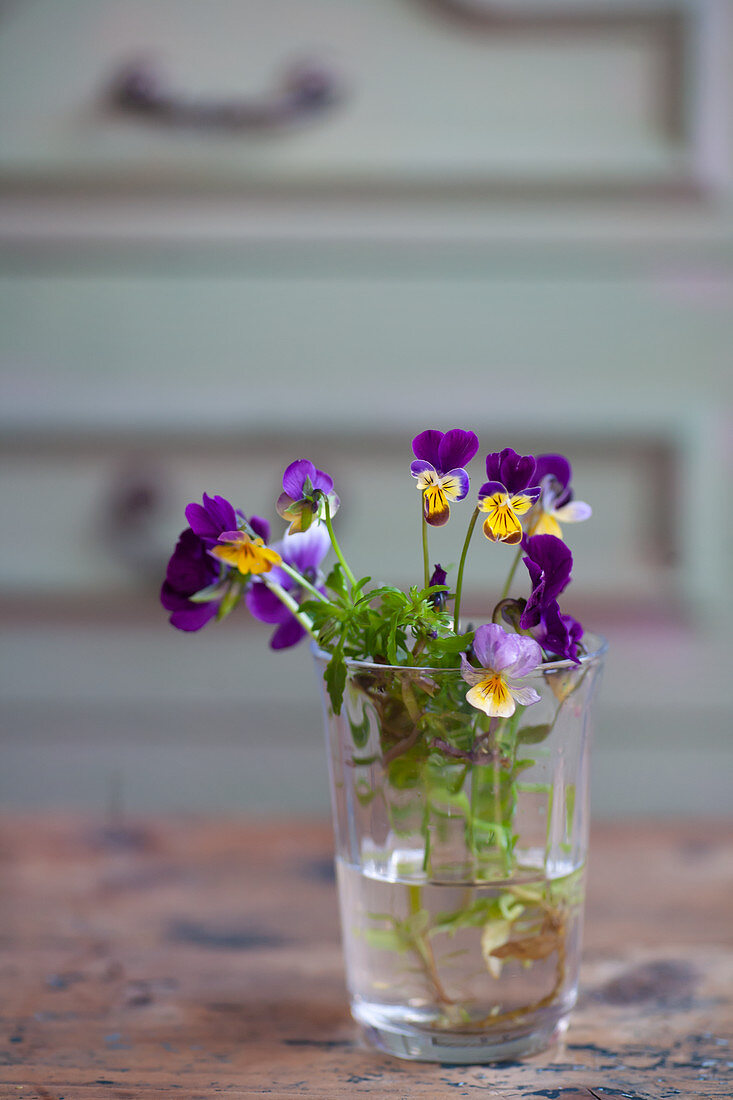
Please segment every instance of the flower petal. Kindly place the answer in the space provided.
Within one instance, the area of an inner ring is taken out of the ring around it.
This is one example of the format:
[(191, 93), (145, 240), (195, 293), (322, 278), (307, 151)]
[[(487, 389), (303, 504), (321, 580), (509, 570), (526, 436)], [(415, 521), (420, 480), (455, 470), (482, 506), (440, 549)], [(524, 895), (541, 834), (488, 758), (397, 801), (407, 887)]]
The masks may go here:
[(434, 429), (430, 429), (421, 433), (413, 439), (412, 447), (415, 458), (425, 460), (431, 464), (436, 470), (439, 466), (439, 450), (440, 444), (443, 438), (443, 433)]
[(573, 500), (554, 511), (554, 514), (557, 520), (562, 523), (567, 522), (580, 522), (589, 518), (592, 514), (592, 510), (591, 506), (581, 501)]
[(310, 479), (311, 483), (315, 485), (316, 469), (313, 463), (308, 460), (296, 460), (287, 467), (283, 475), (282, 483), (284, 492), (288, 494), (295, 502), (303, 497), (303, 489), (306, 479)]
[(429, 526), (444, 526), (448, 521), (450, 513), (450, 507), (440, 483), (426, 487), (423, 492), (424, 510), (425, 519)]
[(437, 473), (434, 465), (427, 461), (420, 459), (415, 459), (411, 464), (410, 470), (413, 477), (418, 478), (424, 474), (433, 474), (437, 479)]
[(526, 513), (539, 498), (542, 489), (538, 486), (525, 489), (521, 493), (515, 494), (510, 497), (510, 503), (513, 510), (517, 515), (522, 515)]
[(283, 560), (301, 573), (307, 575), (310, 571), (314, 574), (318, 570), (330, 547), (330, 538), (327, 530), (323, 524), (313, 524), (308, 531), (285, 535), (273, 548), (281, 554)]
[(475, 669), (468, 661), (465, 654), (461, 652), (461, 675), (464, 680), (471, 685), (475, 685), (481, 682), (486, 677), (486, 673), (484, 669)]
[(527, 554), (522, 559), (528, 570), (533, 585), (533, 589), (520, 620), (523, 630), (539, 625), (543, 611), (567, 586), (570, 580), (573, 559), (570, 550), (562, 540), (550, 534), (538, 534), (525, 539), (522, 544)]
[(529, 529), (531, 535), (548, 534), (558, 538), (562, 538), (562, 531), (557, 521), (552, 513), (541, 508), (531, 522)]
[(504, 680), (500, 675), (492, 674), (470, 689), (466, 695), (466, 700), (473, 706), (491, 717), (510, 717), (514, 712), (516, 708), (515, 702)]
[(193, 502), (186, 507), (185, 514), (189, 524), (195, 534), (202, 538), (216, 540), (222, 530), (235, 529), (237, 525), (237, 518), (233, 506), (224, 498), (220, 496), (211, 497), (203, 493), (203, 506)]
[(315, 475), (312, 479), (313, 489), (322, 493), (327, 496), (332, 493), (333, 487), (333, 480), (328, 474), (321, 470), (315, 469)]
[(467, 466), (478, 450), (479, 442), (475, 432), (454, 428), (445, 433), (438, 446), (438, 469), (444, 472)]
[(249, 519), (250, 526), (257, 536), (261, 537), (266, 542), (268, 542), (270, 537), (270, 523), (265, 519), (256, 515), (252, 515)]
[(515, 545), (521, 542), (523, 532), (520, 520), (516, 516), (513, 511), (506, 495), (495, 494), (494, 496), (484, 499), (481, 503), (481, 509), (487, 512), (487, 517), (483, 526), (484, 534), (492, 541), (500, 541), (511, 545)]
[(194, 632), (199, 630), (217, 614), (218, 608), (218, 602), (200, 604), (191, 604), (188, 608), (175, 611), (169, 617), (170, 624), (181, 631)]
[(498, 624), (490, 623), (478, 627), (474, 636), (473, 648), (477, 658), (483, 667), (495, 671), (501, 671), (513, 662), (519, 653), (516, 644), (517, 636), (506, 631)]
[(516, 685), (509, 679), (508, 687), (516, 703), (525, 706), (531, 705), (539, 701), (541, 697), (535, 689), (529, 686), (524, 686)]
[(486, 482), (481, 486), (478, 492), (478, 497), (480, 503), (486, 498), (498, 494), (505, 496), (508, 496), (505, 486), (500, 482), (495, 480)]
[(510, 663), (502, 667), (507, 676), (518, 677), (524, 676), (536, 669), (542, 662), (543, 656), (541, 647), (535, 639), (520, 635), (514, 635), (515, 645), (514, 655)]
[(282, 623), (275, 632), (270, 641), (270, 647), (274, 650), (278, 650), (291, 647), (296, 644), (305, 636), (306, 632), (300, 623), (290, 614), (288, 620)]
[(565, 456), (558, 454), (544, 454), (536, 457), (536, 479), (541, 482), (545, 477), (550, 477), (559, 483), (561, 489), (565, 489), (569, 484), (571, 479), (571, 465)]
[(290, 611), (272, 591), (262, 582), (255, 582), (250, 587), (245, 596), (247, 608), (253, 616), (260, 621), (268, 623), (281, 623), (292, 617)]
[(461, 468), (456, 468), (448, 471), (440, 480), (441, 488), (447, 498), (453, 501), (459, 501), (464, 499), (468, 492), (470, 483), (468, 474), (466, 470)]
[(506, 448), (500, 452), (495, 452), (488, 455), (486, 459), (487, 478), (491, 481), (498, 481), (505, 486), (509, 494), (521, 492), (529, 485), (534, 475), (536, 467), (536, 459), (532, 456), (520, 456), (511, 448)]

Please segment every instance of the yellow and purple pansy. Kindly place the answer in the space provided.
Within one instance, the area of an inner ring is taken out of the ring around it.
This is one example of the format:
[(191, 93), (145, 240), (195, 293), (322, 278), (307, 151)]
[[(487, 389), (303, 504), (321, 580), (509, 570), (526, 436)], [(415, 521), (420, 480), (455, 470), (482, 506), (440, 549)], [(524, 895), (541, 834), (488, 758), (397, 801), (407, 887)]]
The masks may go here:
[[(305, 591), (291, 574), (276, 565), (268, 575), (267, 581), (257, 581), (249, 587), (246, 597), (246, 604), (251, 614), (260, 621), (276, 625), (276, 629), (270, 641), (270, 647), (275, 650), (288, 648), (298, 643), (307, 632), (295, 616), (268, 585), (272, 581), (300, 603)], [(327, 531), (322, 524), (311, 525), (308, 531), (285, 535), (283, 539), (272, 546), (279, 553), (283, 563), (291, 567), (324, 594), (323, 577), (320, 567), (330, 547), (330, 539)]]
[(197, 594), (211, 588), (221, 579), (221, 568), (212, 552), (224, 532), (241, 533), (233, 530), (241, 524), (247, 524), (261, 543), (269, 538), (269, 524), (262, 518), (253, 515), (248, 522), (243, 513), (234, 509), (229, 501), (218, 495), (210, 496), (204, 492), (202, 504), (192, 503), (186, 507), (185, 514), (190, 526), (182, 532), (168, 564), (160, 598), (163, 607), (170, 612), (170, 623), (178, 629), (191, 632), (199, 630), (217, 615), (225, 591), (204, 600), (193, 599)]
[(324, 501), (328, 502), (329, 511), (332, 516), (339, 507), (339, 499), (333, 492), (333, 480), (329, 475), (318, 469), (308, 460), (301, 459), (289, 464), (283, 475), (283, 491), (277, 500), (276, 507), (278, 514), (290, 523), (289, 534), (307, 530), (315, 519), (321, 518), (324, 510)]
[(486, 459), (487, 481), (479, 490), (479, 510), (486, 514), (483, 526), (484, 535), (490, 540), (515, 545), (521, 541), (523, 533), (521, 517), (529, 511), (540, 495), (540, 486), (532, 484), (536, 476), (536, 459), (532, 456), (520, 456), (510, 447), (501, 451), (489, 454)]
[(258, 575), (269, 571), (282, 560), (278, 552), (265, 545), (264, 540), (258, 536), (253, 536), (244, 530), (223, 531), (219, 536), (217, 543), (208, 553), (236, 569), (243, 575)]
[(464, 499), (469, 491), (470, 481), (465, 467), (478, 451), (478, 438), (474, 432), (456, 428), (445, 433), (432, 429), (426, 430), (414, 438), (412, 446), (415, 459), (411, 464), (411, 474), (417, 481), (417, 488), (422, 493), (425, 519), (430, 526), (443, 526), (449, 519), (450, 503)]
[(572, 474), (570, 464), (564, 456), (557, 454), (545, 454), (537, 457), (536, 478), (541, 487), (541, 494), (529, 518), (528, 531), (529, 535), (550, 534), (562, 539), (561, 523), (579, 522), (588, 519), (592, 513), (591, 507), (585, 502), (574, 500), (570, 484)]
[(491, 717), (509, 717), (514, 714), (517, 705), (530, 706), (541, 698), (535, 689), (519, 682), (541, 664), (543, 657), (541, 648), (533, 638), (509, 633), (497, 624), (487, 624), (476, 629), (473, 644), (473, 651), (482, 668), (477, 670), (468, 661), (465, 654), (461, 655), (461, 677), (472, 686), (465, 696), (469, 704)]

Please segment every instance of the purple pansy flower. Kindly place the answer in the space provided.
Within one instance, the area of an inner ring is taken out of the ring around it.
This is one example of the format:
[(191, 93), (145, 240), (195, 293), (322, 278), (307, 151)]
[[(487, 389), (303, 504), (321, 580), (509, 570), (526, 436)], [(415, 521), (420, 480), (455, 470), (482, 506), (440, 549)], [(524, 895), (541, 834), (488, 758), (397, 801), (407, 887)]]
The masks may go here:
[(570, 580), (573, 561), (571, 552), (562, 540), (553, 535), (543, 534), (524, 538), (521, 544), (527, 555), (522, 559), (528, 570), (533, 588), (520, 620), (521, 629), (528, 629), (536, 626), (540, 623), (543, 613), (567, 586)]
[(578, 663), (578, 648), (584, 632), (581, 623), (572, 616), (560, 613), (558, 602), (554, 600), (544, 608), (538, 627), (533, 631), (533, 635), (546, 653), (551, 655)]
[(489, 540), (504, 542), (513, 546), (521, 541), (523, 532), (520, 517), (528, 512), (540, 495), (540, 486), (531, 484), (535, 478), (536, 462), (533, 456), (520, 456), (510, 447), (501, 451), (489, 454), (486, 460), (487, 482), (479, 489), (479, 509), (487, 514), (483, 527), (484, 533)]
[(582, 521), (590, 517), (592, 510), (590, 506), (584, 502), (574, 500), (570, 487), (571, 475), (571, 465), (564, 456), (557, 454), (538, 455), (537, 462), (537, 479), (541, 486), (541, 494), (530, 520), (529, 534), (551, 534), (562, 538), (561, 523)]
[[(322, 525), (316, 524), (307, 531), (288, 534), (272, 548), (280, 553), (282, 560), (300, 573), (325, 594), (319, 569), (331, 545), (328, 533)], [(276, 650), (290, 647), (298, 643), (307, 632), (291, 612), (269, 588), (265, 582), (256, 582), (249, 589), (246, 596), (246, 603), (253, 616), (263, 622), (278, 624), (269, 646)], [(268, 578), (279, 585), (299, 601), (302, 590), (291, 576), (276, 566), (268, 573)]]
[(414, 438), (412, 446), (416, 458), (411, 464), (411, 475), (417, 479), (417, 487), (423, 495), (425, 521), (432, 526), (442, 526), (448, 521), (450, 510), (449, 501), (460, 501), (467, 495), (470, 483), (465, 467), (478, 451), (478, 438), (474, 432), (456, 428), (445, 433), (432, 429), (426, 430)]
[[(436, 563), (433, 573), (429, 581), (429, 586), (445, 585), (447, 580), (447, 574), (440, 564)], [(445, 591), (435, 593), (428, 598), (430, 603), (435, 607), (441, 610), (445, 609), (449, 593)]]
[(289, 534), (308, 530), (314, 519), (320, 518), (323, 510), (323, 503), (327, 498), (331, 515), (335, 513), (339, 506), (339, 499), (333, 492), (333, 480), (329, 475), (318, 469), (308, 460), (300, 459), (290, 464), (285, 471), (283, 477), (283, 491), (278, 500), (276, 506), (279, 515), (290, 522)]
[(198, 631), (217, 614), (220, 601), (214, 600), (203, 603), (193, 602), (190, 597), (215, 582), (219, 575), (219, 569), (214, 559), (209, 555), (206, 544), (190, 527), (182, 532), (167, 567), (166, 577), (161, 589), (160, 598), (163, 607), (171, 613), (169, 621), (175, 628), (186, 631)]
[(185, 514), (192, 530), (210, 548), (216, 544), (223, 533), (238, 530), (247, 522), (257, 536), (268, 542), (270, 534), (270, 526), (266, 519), (253, 515), (248, 522), (241, 510), (235, 510), (232, 504), (224, 498), (217, 495), (212, 497), (204, 492), (202, 504), (192, 503), (186, 507)]
[[(219, 547), (221, 535), (240, 536), (239, 526), (247, 523), (245, 516), (221, 496), (210, 496), (204, 492), (202, 504), (190, 503), (184, 511), (191, 526), (183, 531), (168, 565), (160, 596), (163, 607), (172, 613), (169, 620), (174, 627), (188, 631), (198, 631), (218, 613), (221, 597), (199, 602), (190, 598), (214, 584), (221, 576), (221, 565), (211, 551)], [(269, 523), (260, 517), (252, 516), (249, 523), (256, 536), (266, 541), (269, 537)]]
[(465, 655), (461, 655), (461, 673), (464, 680), (472, 686), (466, 695), (466, 701), (491, 717), (509, 717), (514, 713), (517, 703), (527, 706), (539, 701), (540, 696), (534, 688), (523, 685), (518, 681), (539, 666), (543, 659), (541, 647), (533, 638), (509, 633), (496, 623), (479, 627), (476, 631), (473, 643), (473, 651), (483, 668), (479, 671), (469, 663)]

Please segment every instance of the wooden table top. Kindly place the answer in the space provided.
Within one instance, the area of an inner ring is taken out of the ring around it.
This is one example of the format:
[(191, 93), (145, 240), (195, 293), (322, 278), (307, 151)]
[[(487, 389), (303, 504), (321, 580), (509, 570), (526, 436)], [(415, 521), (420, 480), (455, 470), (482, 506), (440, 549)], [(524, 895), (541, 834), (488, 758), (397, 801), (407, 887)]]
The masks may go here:
[(457, 1066), (402, 1062), (364, 1047), (349, 1016), (342, 969), (329, 826), (320, 823), (156, 818), (116, 826), (63, 816), (0, 818), (0, 1096), (36, 1100), (136, 1100), (168, 1095), (184, 1100), (214, 1097), (331, 1100), (364, 1093), (387, 1098), (525, 1097), (651, 1100), (673, 1097), (731, 1097), (733, 1081), (733, 822), (670, 826), (625, 824), (598, 827), (592, 837), (589, 890), (580, 998), (565, 1042), (551, 1053), (506, 1066)]

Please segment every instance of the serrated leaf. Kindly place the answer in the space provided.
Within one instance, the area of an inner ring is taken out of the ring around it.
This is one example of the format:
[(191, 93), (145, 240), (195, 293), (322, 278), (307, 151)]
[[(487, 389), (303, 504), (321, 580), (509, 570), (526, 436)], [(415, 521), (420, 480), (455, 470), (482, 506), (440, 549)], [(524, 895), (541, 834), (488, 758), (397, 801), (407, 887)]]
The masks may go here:
[(347, 586), (342, 567), (337, 561), (334, 565), (325, 582), (326, 587), (343, 599), (347, 599)]
[(346, 681), (347, 670), (341, 650), (337, 650), (333, 655), (326, 668), (324, 676), (334, 715), (339, 716), (341, 709)]

